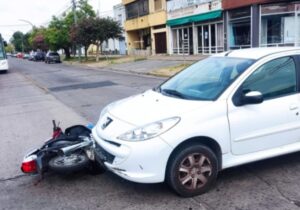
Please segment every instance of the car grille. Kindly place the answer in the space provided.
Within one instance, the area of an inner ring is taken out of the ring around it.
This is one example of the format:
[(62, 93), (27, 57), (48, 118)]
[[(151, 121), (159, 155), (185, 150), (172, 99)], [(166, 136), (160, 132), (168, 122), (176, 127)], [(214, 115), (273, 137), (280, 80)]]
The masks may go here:
[(111, 164), (112, 164), (115, 158), (116, 157), (105, 150), (97, 143), (95, 145), (95, 150), (96, 158), (99, 158), (101, 161), (110, 163)]

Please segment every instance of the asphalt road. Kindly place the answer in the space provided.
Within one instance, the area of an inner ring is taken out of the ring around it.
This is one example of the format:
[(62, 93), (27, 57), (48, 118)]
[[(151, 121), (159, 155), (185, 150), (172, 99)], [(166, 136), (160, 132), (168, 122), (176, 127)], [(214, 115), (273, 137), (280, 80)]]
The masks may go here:
[[(36, 177), (21, 176), (16, 172), (11, 172), (8, 177), (3, 175), (8, 169), (10, 160), (5, 161), (6, 165), (0, 168), (0, 209), (125, 209), (129, 210), (148, 209), (223, 209), (300, 209), (300, 153), (287, 155), (246, 165), (225, 170), (221, 172), (213, 189), (206, 194), (192, 198), (181, 198), (173, 194), (165, 184), (138, 184), (126, 181), (108, 172), (94, 176), (83, 173), (74, 174), (70, 176), (61, 176), (54, 174), (47, 174), (43, 181), (37, 182)], [(6, 77), (22, 79), (19, 75), (23, 76), (22, 83), (36, 87), (40, 90), (40, 95), (52, 95), (61, 102), (89, 121), (96, 122), (101, 108), (112, 101), (138, 93), (155, 86), (164, 80), (146, 76), (114, 72), (104, 69), (100, 70), (86, 69), (58, 64), (49, 65), (20, 60), (10, 59), (11, 72), (7, 74), (1, 74), (0, 86), (5, 86)], [(2, 149), (0, 157), (4, 158), (14, 154), (14, 145), (9, 145), (8, 150)], [(24, 90), (21, 86), (15, 85), (15, 91), (23, 92), (23, 96), (30, 93)], [(14, 115), (15, 122), (18, 123), (19, 119), (18, 115)], [(22, 148), (22, 142), (18, 140), (18, 149)], [(0, 91), (0, 98), (4, 98), (5, 92)], [(18, 139), (23, 134), (19, 134), (14, 137)]]

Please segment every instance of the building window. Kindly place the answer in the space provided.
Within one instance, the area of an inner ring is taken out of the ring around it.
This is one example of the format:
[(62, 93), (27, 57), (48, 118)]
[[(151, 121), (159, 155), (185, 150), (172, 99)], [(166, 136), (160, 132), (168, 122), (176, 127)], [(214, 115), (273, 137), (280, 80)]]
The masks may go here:
[(149, 11), (148, 0), (140, 0), (129, 4), (125, 6), (126, 12), (126, 18), (129, 19), (130, 19), (142, 16), (149, 14)]
[(247, 48), (251, 47), (251, 9), (252, 8), (248, 7), (247, 8), (243, 8), (230, 11), (229, 11), (228, 15), (229, 21), (229, 28), (228, 32), (229, 42), (229, 48), (232, 49), (236, 49)]
[(287, 4), (270, 4), (261, 6), (261, 24), (260, 28), (261, 32), (260, 43), (261, 46), (289, 46), (300, 45), (300, 18), (299, 14), (300, 4), (291, 3)]

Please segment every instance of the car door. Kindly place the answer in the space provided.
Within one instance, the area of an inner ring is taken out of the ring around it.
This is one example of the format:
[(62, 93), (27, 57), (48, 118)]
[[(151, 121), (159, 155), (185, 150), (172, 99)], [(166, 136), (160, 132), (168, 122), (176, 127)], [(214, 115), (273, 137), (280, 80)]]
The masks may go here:
[(238, 90), (245, 94), (251, 91), (259, 91), (263, 96), (264, 102), (257, 104), (247, 104), (240, 106), (235, 105), (233, 100), (228, 100), (228, 116), (231, 134), (231, 150), (234, 155), (241, 155), (255, 152), (270, 149), (289, 144), (299, 141), (299, 114), (300, 108), (297, 81), (297, 58), (294, 56), (288, 56), (284, 57), (278, 58), (269, 61), (263, 64), (250, 74), (242, 83)]

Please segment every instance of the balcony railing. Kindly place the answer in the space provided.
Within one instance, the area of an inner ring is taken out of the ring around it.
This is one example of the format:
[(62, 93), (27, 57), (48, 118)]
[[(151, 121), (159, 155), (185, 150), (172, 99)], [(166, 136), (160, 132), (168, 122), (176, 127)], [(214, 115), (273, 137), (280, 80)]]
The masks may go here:
[(170, 11), (176, 10), (178, 9), (185, 8), (191, 6), (205, 3), (214, 1), (212, 0), (170, 0), (172, 1), (167, 1), (167, 10)]

